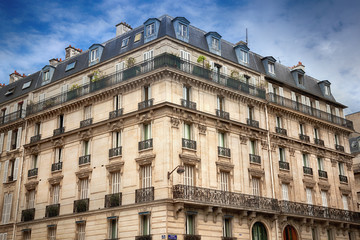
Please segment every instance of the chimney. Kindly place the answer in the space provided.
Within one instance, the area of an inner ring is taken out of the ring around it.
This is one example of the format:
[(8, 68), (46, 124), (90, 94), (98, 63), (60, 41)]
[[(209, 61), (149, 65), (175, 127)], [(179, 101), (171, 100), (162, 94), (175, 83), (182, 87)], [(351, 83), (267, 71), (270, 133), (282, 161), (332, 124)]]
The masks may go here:
[(247, 43), (243, 41), (239, 41), (239, 42), (235, 44), (236, 46), (240, 45), (244, 45), (247, 46)]
[(52, 66), (56, 66), (58, 63), (62, 61), (60, 57), (60, 59), (56, 58), (51, 59), (49, 60), (49, 64)]
[(1, 83), (0, 84), (0, 89), (4, 87), (6, 85)]
[(297, 70), (297, 69), (301, 70), (305, 72), (305, 67), (302, 63), (302, 62), (299, 61), (298, 64), (292, 67), (291, 66), (291, 70)]
[(9, 83), (10, 84), (24, 77), (15, 70), (13, 74), (12, 72), (9, 76), (10, 76)]
[(82, 50), (74, 47), (70, 45), (69, 46), (65, 48), (65, 60), (74, 56), (82, 52)]
[(133, 29), (132, 28), (132, 27), (125, 22), (122, 22), (116, 25), (116, 36), (119, 36)]

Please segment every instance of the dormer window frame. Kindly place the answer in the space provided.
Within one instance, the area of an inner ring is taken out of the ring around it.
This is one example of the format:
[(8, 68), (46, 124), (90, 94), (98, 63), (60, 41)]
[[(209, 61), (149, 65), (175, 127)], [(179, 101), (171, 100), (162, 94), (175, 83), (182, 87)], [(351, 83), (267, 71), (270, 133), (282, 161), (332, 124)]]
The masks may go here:
[(176, 38), (180, 40), (188, 43), (189, 41), (189, 27), (190, 21), (189, 21), (184, 17), (177, 17), (172, 20), (172, 21), (176, 37)]
[(11, 87), (13, 88), (8, 89), (6, 93), (5, 92), (5, 96), (7, 96), (13, 94), (14, 90), (15, 92), (15, 87)]
[(77, 61), (73, 61), (73, 62), (67, 64), (66, 69), (65, 67), (65, 72), (66, 72), (75, 68), (76, 64)]
[(212, 42), (211, 46), (214, 50), (219, 51), (219, 39), (218, 39), (214, 37), (212, 37)]
[(210, 52), (215, 54), (221, 56), (221, 35), (216, 32), (209, 32), (205, 34), (205, 36), (208, 46)]
[(99, 63), (103, 52), (104, 46), (100, 44), (94, 44), (89, 47), (89, 57), (88, 55), (89, 61), (89, 66), (95, 65), (95, 64)]
[(98, 60), (97, 54), (99, 50), (100, 49), (96, 48), (92, 50), (91, 49), (90, 56), (90, 62), (94, 62)]
[(243, 63), (247, 64), (249, 61), (249, 56), (248, 52), (242, 49), (240, 49), (240, 61)]
[(275, 74), (275, 63), (271, 62), (268, 62), (268, 72), (271, 74)]
[(326, 85), (324, 87), (324, 91), (325, 95), (329, 96), (331, 92), (330, 91), (330, 86)]
[(25, 82), (22, 87), (22, 91), (23, 90), (31, 86), (32, 80)]
[(179, 28), (180, 36), (183, 37), (187, 37), (188, 33), (188, 26), (182, 23), (179, 23)]
[(146, 26), (146, 31), (147, 37), (153, 36), (155, 33), (155, 23), (153, 22)]
[(123, 48), (127, 47), (130, 39), (130, 37), (127, 37), (122, 40), (121, 48)]
[(43, 74), (43, 82), (49, 81), (50, 79), (50, 71), (48, 70), (46, 71), (44, 71)]
[(136, 34), (134, 38), (134, 43), (136, 43), (140, 41), (141, 39), (141, 34), (143, 33), (140, 32)]

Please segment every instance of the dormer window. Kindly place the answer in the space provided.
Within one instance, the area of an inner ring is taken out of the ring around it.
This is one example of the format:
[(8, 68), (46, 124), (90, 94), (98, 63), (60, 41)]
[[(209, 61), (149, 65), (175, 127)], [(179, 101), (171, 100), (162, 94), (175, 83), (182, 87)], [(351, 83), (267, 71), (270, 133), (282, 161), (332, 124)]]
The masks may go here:
[(15, 89), (15, 87), (9, 89), (8, 90), (5, 94), (5, 96), (11, 95), (14, 91)]
[(45, 71), (47, 72), (44, 72), (43, 79), (43, 81), (47, 81), (51, 78), (50, 77), (49, 71)]
[(89, 49), (89, 66), (95, 65), (95, 64), (99, 63), (101, 58), (104, 47), (103, 45), (99, 44), (93, 44)]
[(27, 81), (29, 82), (24, 83), (22, 89), (23, 90), (29, 87), (30, 87), (32, 81)]
[(270, 62), (268, 62), (268, 72), (272, 74), (275, 74), (275, 64)]
[(331, 98), (331, 91), (330, 87), (331, 83), (327, 80), (323, 80), (323, 81), (318, 82), (318, 84), (322, 92), (324, 97), (332, 99)]
[(91, 50), (91, 55), (90, 53), (91, 59), (90, 60), (91, 62), (95, 62), (97, 59), (98, 51), (97, 47), (96, 49)]
[(219, 40), (215, 38), (212, 38), (212, 48), (215, 50), (219, 50)]
[(68, 71), (75, 68), (76, 61), (73, 62), (68, 64), (66, 67), (65, 71)]
[(249, 63), (249, 49), (246, 42), (242, 41), (240, 41), (235, 45), (234, 49), (237, 57), (238, 63), (242, 64), (246, 64), (245, 65)]
[(330, 95), (330, 87), (326, 85), (325, 84), (324, 92), (325, 90), (325, 95)]
[(177, 17), (172, 20), (172, 21), (176, 36), (176, 38), (180, 40), (185, 42), (189, 42), (189, 25), (190, 23), (186, 18), (182, 17)]
[(129, 37), (122, 40), (122, 45), (121, 46), (122, 48), (127, 47), (129, 41)]
[(141, 40), (141, 33), (138, 33), (135, 35), (134, 42), (137, 42)]
[(216, 32), (209, 32), (206, 34), (205, 35), (208, 46), (210, 52), (221, 56), (221, 35)]
[(147, 36), (150, 36), (154, 34), (155, 32), (155, 23), (151, 23), (153, 24), (149, 24), (146, 28)]
[(55, 70), (55, 67), (50, 65), (45, 65), (47, 66), (43, 67), (41, 75), (42, 82), (42, 86), (46, 84), (50, 83), (51, 80)]
[(304, 81), (303, 76), (304, 75), (298, 74), (298, 84), (300, 85), (304, 85)]
[(187, 36), (187, 26), (183, 24), (180, 23), (179, 26), (180, 36), (185, 37)]
[(144, 22), (144, 43), (150, 42), (151, 41), (157, 38), (161, 21), (156, 18), (149, 18), (148, 20)]
[(240, 50), (240, 61), (244, 63), (248, 63), (248, 52), (244, 51), (245, 50)]

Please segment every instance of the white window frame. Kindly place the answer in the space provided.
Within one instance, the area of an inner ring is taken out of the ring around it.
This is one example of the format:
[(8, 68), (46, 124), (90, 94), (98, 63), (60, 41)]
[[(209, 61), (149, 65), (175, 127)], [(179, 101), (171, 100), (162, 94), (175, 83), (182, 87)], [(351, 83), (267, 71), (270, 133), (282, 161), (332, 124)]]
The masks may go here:
[(121, 132), (119, 131), (114, 131), (116, 132), (112, 132), (112, 148), (117, 148), (121, 147)]
[(27, 193), (27, 209), (31, 209), (34, 208), (35, 204), (35, 189), (31, 189), (33, 190), (29, 190)]
[(258, 178), (252, 178), (252, 183), (253, 195), (256, 196), (260, 196), (261, 194), (260, 183), (260, 179)]
[(151, 229), (150, 230), (151, 225), (150, 223), (151, 215), (149, 214), (142, 214), (144, 215), (140, 215), (140, 222), (141, 220), (140, 226), (141, 224), (140, 228), (141, 234), (139, 235), (144, 236), (150, 235)]
[(306, 194), (307, 204), (313, 205), (313, 189), (311, 188), (306, 188)]
[(56, 240), (56, 226), (50, 226), (52, 227), (48, 227), (48, 239), (51, 240)]
[[(109, 231), (108, 235), (109, 239), (118, 239), (118, 218), (112, 218), (110, 219), (109, 220)], [(114, 232), (114, 236), (113, 234)], [(114, 223), (116, 224), (113, 224)]]
[(128, 38), (124, 38), (122, 41), (121, 48), (124, 48), (128, 46), (129, 41), (130, 37), (126, 37)]
[(307, 167), (310, 168), (309, 157), (310, 156), (306, 153), (304, 153), (302, 154), (303, 162), (303, 167)]
[(247, 51), (241, 50), (240, 51), (240, 61), (244, 63), (248, 63), (248, 56), (249, 56)]
[(90, 58), (91, 56), (90, 61), (92, 62), (97, 61), (98, 57), (97, 57), (99, 49), (97, 48), (92, 50), (91, 49)]
[(275, 64), (271, 62), (268, 62), (268, 72), (272, 74), (275, 74)]
[(282, 162), (286, 162), (286, 159), (285, 148), (281, 147), (279, 147), (279, 161)]
[(282, 184), (282, 199), (285, 201), (289, 201), (289, 184), (283, 183)]
[(148, 25), (147, 24), (146, 29), (147, 37), (152, 36), (154, 33), (155, 35), (155, 23), (152, 23)]
[(84, 179), (79, 179), (79, 199), (87, 199), (88, 197), (89, 187), (88, 189), (89, 179), (87, 178), (82, 178)]
[(229, 172), (221, 171), (220, 172), (220, 187), (221, 191), (230, 191), (229, 182), (230, 176)]
[(152, 168), (151, 164), (147, 164), (149, 165), (145, 165), (141, 166), (141, 187), (144, 188), (148, 188), (152, 187)]
[(327, 198), (328, 193), (327, 191), (321, 190), (322, 205), (324, 207), (328, 207), (328, 196)]
[(188, 29), (187, 25), (180, 23), (179, 24), (179, 30), (180, 36), (185, 37), (187, 36), (187, 29)]
[(343, 209), (345, 210), (349, 210), (348, 197), (348, 196), (343, 194), (342, 197)]
[(86, 222), (80, 222), (82, 223), (78, 223), (77, 226), (77, 238), (75, 239), (80, 240), (85, 240), (86, 230)]
[(214, 37), (212, 37), (211, 43), (211, 47), (215, 50), (219, 50), (219, 41), (220, 43), (219, 39), (218, 39)]
[(60, 184), (58, 184), (50, 186), (52, 187), (52, 204), (58, 204), (60, 199)]
[(192, 165), (184, 165), (185, 170), (184, 175), (184, 185), (189, 186), (194, 186), (194, 172), (195, 174), (194, 169), (196, 168)]
[(223, 220), (223, 237), (232, 237), (232, 219), (229, 217), (225, 217)]
[(196, 226), (195, 221), (196, 215), (194, 214), (186, 214), (186, 225), (185, 234), (190, 235), (195, 235), (195, 227), (196, 229), (195, 224)]
[(142, 131), (142, 139), (143, 141), (147, 140), (152, 139), (152, 124), (150, 123), (145, 123), (147, 124), (143, 124)]
[(121, 176), (120, 171), (116, 171), (118, 172), (112, 172), (111, 175), (111, 193), (113, 194), (122, 192), (121, 191)]

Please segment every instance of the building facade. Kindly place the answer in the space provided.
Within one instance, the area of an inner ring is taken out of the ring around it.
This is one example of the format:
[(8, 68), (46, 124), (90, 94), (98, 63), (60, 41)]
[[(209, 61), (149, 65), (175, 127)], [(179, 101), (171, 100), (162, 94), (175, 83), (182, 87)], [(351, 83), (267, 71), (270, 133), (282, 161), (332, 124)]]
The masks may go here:
[(0, 205), (2, 212), (0, 230), (0, 239), (135, 239), (139, 240), (162, 239), (287, 239), (359, 239), (360, 215), (357, 211), (352, 160), (348, 138), (353, 129), (352, 122), (344, 119), (343, 110), (345, 106), (335, 100), (332, 94), (329, 81), (319, 81), (305, 74), (305, 68), (301, 63), (291, 68), (281, 65), (271, 56), (263, 57), (251, 51), (245, 42), (232, 44), (222, 39), (220, 33), (203, 31), (196, 28), (184, 17), (173, 18), (166, 15), (159, 18), (151, 18), (135, 29), (124, 23), (117, 25), (117, 37), (101, 44), (94, 44), (85, 52), (70, 46), (66, 49), (66, 61), (53, 60), (40, 71), (28, 76), (12, 73), (10, 84), (0, 89), (1, 113), (0, 133), (1, 167), (0, 176), (2, 180)]

